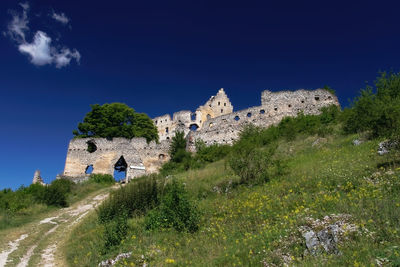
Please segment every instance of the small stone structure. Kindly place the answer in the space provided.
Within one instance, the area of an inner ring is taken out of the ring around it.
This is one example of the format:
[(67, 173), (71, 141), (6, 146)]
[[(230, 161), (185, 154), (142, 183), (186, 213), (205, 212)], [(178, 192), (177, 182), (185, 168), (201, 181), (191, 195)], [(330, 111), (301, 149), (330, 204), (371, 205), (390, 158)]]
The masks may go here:
[(160, 143), (151, 142), (147, 143), (144, 138), (134, 138), (130, 140), (122, 138), (116, 138), (109, 140), (102, 138), (77, 138), (70, 141), (63, 176), (78, 180), (88, 178), (90, 169), (92, 173), (113, 174), (115, 169), (125, 172), (127, 180), (149, 173), (156, 172), (162, 164), (170, 159), (168, 153), (170, 142), (176, 131), (184, 131), (188, 141), (187, 149), (195, 152), (195, 141), (199, 139), (204, 141), (206, 145), (219, 144), (232, 144), (237, 138), (244, 126), (248, 124), (265, 127), (279, 123), (286, 116), (295, 116), (300, 112), (307, 114), (319, 114), (321, 108), (332, 105), (340, 106), (337, 97), (328, 91), (323, 89), (273, 92), (266, 90), (261, 93), (261, 105), (239, 111), (233, 112), (233, 107), (223, 88), (221, 88), (216, 95), (211, 97), (204, 105), (198, 107), (195, 112), (187, 111), (181, 111), (174, 113), (172, 117), (168, 114), (154, 118), (153, 121), (158, 130)]
[(41, 176), (40, 170), (36, 170), (33, 177), (32, 184), (38, 184), (45, 185), (45, 184)]

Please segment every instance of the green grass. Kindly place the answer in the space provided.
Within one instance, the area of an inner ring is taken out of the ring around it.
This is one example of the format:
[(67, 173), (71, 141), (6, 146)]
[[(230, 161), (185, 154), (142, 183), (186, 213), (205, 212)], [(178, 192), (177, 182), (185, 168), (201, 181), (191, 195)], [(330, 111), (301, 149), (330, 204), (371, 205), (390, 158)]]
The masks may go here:
[[(126, 237), (119, 246), (112, 249), (105, 254), (101, 254), (103, 228), (97, 221), (97, 216), (93, 214), (82, 222), (70, 235), (65, 251), (68, 263), (72, 266), (96, 266), (101, 260), (114, 257), (121, 252), (133, 252), (131, 257), (118, 263), (123, 266), (133, 266), (147, 263), (153, 266), (183, 265), (206, 266), (229, 266), (274, 264), (279, 267), (285, 263), (300, 266), (365, 266), (376, 265), (376, 258), (386, 258), (392, 266), (400, 265), (400, 169), (395, 166), (383, 168), (390, 158), (378, 156), (376, 152), (378, 140), (368, 141), (356, 147), (351, 142), (358, 136), (327, 136), (315, 143), (318, 137), (299, 136), (293, 142), (280, 141), (276, 154), (286, 163), (285, 174), (273, 178), (265, 184), (253, 186), (237, 185), (238, 179), (226, 165), (224, 160), (210, 164), (202, 169), (180, 173), (174, 176), (186, 184), (187, 189), (200, 208), (202, 221), (198, 233), (179, 233), (171, 229), (154, 231), (145, 231), (143, 216), (129, 219), (129, 229)], [(351, 216), (348, 223), (358, 226), (358, 232), (350, 234), (339, 246), (342, 255), (321, 254), (317, 256), (304, 256), (305, 244), (298, 227), (307, 225), (307, 216), (318, 220), (329, 214), (347, 214)]]

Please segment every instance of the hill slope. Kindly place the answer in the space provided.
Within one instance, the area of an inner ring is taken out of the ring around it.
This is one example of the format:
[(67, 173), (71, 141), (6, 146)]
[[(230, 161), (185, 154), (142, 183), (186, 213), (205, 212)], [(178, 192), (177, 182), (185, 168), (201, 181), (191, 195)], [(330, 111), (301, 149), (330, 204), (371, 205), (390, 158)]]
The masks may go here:
[(284, 172), (271, 178), (269, 182), (251, 186), (238, 184), (239, 179), (226, 165), (224, 160), (210, 164), (199, 170), (191, 170), (174, 175), (176, 179), (184, 182), (191, 198), (196, 202), (201, 212), (200, 230), (194, 233), (180, 232), (171, 229), (145, 230), (144, 216), (137, 216), (128, 220), (128, 233), (119, 245), (104, 252), (103, 226), (99, 224), (95, 213), (84, 220), (71, 234), (65, 248), (66, 257), (70, 266), (96, 266), (102, 259), (113, 258), (121, 252), (133, 252), (130, 257), (119, 262), (122, 266), (133, 266), (147, 264), (155, 266), (172, 265), (216, 266), (262, 265), (267, 266), (280, 266), (284, 264), (305, 266), (312, 265), (340, 266), (347, 265), (361, 266), (366, 265), (400, 265), (400, 172), (390, 156), (380, 156), (376, 153), (378, 140), (367, 141), (357, 146), (352, 142), (357, 136), (328, 135), (324, 138), (313, 136), (299, 136), (293, 141), (280, 140), (275, 154), (285, 163)]

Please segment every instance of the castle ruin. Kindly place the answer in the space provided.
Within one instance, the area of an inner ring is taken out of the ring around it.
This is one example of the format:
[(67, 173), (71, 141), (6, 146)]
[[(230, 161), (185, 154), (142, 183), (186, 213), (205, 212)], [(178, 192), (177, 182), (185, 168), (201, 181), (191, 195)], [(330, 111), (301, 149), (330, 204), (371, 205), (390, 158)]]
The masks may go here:
[(195, 152), (195, 140), (203, 140), (206, 145), (219, 144), (232, 144), (238, 137), (240, 132), (246, 124), (251, 124), (263, 127), (267, 127), (278, 123), (285, 117), (293, 117), (302, 112), (307, 115), (319, 114), (322, 107), (339, 104), (337, 97), (328, 91), (323, 89), (273, 92), (266, 90), (261, 93), (261, 105), (234, 112), (233, 107), (225, 91), (221, 88), (216, 95), (211, 97), (204, 105), (198, 107), (195, 112), (187, 111), (181, 111), (174, 113), (172, 117), (168, 114), (154, 118), (153, 121), (157, 128), (160, 142), (146, 142), (145, 138), (135, 138), (131, 139), (117, 138), (110, 140), (103, 138), (78, 138), (70, 140), (63, 176), (74, 180), (87, 179), (90, 173), (113, 174), (115, 170), (124, 172), (126, 180), (150, 173), (157, 172), (161, 165), (169, 160), (168, 152), (171, 140), (176, 131), (183, 131), (187, 137), (187, 149)]

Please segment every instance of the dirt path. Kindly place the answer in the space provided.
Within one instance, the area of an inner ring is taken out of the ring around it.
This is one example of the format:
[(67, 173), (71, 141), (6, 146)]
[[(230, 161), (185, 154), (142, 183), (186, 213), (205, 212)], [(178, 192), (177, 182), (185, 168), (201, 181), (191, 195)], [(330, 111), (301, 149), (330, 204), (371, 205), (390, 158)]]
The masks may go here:
[[(61, 209), (49, 214), (50, 216), (39, 221), (27, 224), (19, 229), (15, 229), (14, 233), (6, 236), (8, 240), (4, 240), (3, 245), (0, 250), (0, 267), (7, 266), (15, 266), (19, 267), (34, 266), (43, 266), (47, 267), (56, 266), (62, 266), (64, 262), (63, 255), (58, 249), (60, 245), (64, 242), (69, 233), (76, 224), (104, 200), (108, 195), (108, 190), (104, 190), (99, 193), (91, 195), (68, 208)], [(16, 232), (19, 235), (16, 237)]]

